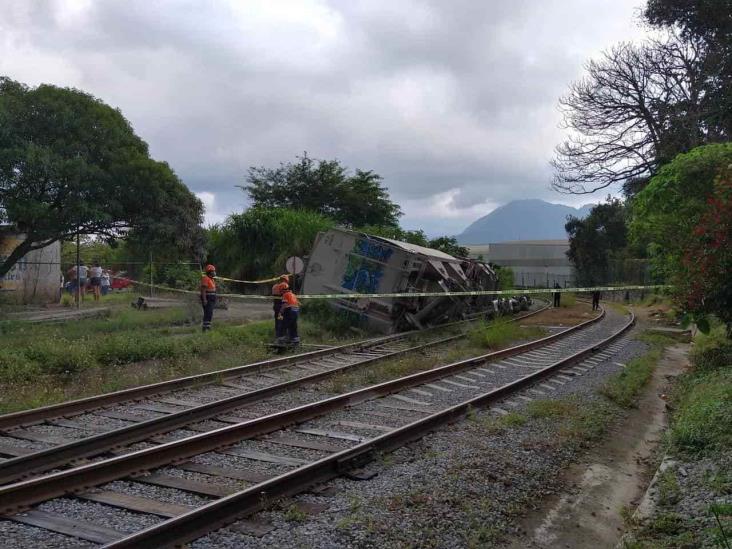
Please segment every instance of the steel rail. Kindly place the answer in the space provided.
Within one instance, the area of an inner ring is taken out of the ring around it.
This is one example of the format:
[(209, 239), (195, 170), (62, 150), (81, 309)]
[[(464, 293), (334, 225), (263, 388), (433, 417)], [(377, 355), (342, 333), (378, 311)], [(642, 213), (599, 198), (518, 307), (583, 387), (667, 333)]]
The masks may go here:
[(294, 495), (312, 486), (339, 476), (344, 472), (372, 460), (378, 452), (392, 451), (444, 425), (463, 418), (473, 409), (485, 407), (534, 384), (557, 371), (594, 353), (619, 337), (632, 327), (636, 317), (631, 313), (631, 318), (622, 328), (607, 338), (553, 364), (500, 387), (370, 440), (250, 487), (105, 545), (105, 549), (119, 549), (143, 547), (171, 547), (194, 540), (212, 531), (253, 513), (267, 508), (268, 502)]
[(110, 481), (141, 473), (159, 466), (182, 461), (192, 456), (244, 440), (269, 433), (296, 423), (300, 423), (334, 410), (340, 409), (439, 379), (490, 360), (516, 355), (552, 343), (601, 320), (606, 315), (604, 309), (596, 317), (563, 331), (537, 340), (413, 374), (265, 416), (119, 456), (7, 485), (0, 487), (0, 513), (12, 514), (39, 502), (70, 493), (82, 491)]
[[(348, 350), (375, 346), (419, 333), (418, 329), (413, 331), (370, 339), (338, 346), (270, 359), (227, 369), (203, 373), (117, 391), (7, 414), (0, 416), (0, 429), (31, 425), (47, 419), (86, 412), (114, 404), (176, 390), (215, 382), (223, 378), (233, 377), (274, 367), (284, 366), (297, 362), (306, 361)], [(438, 329), (437, 325), (427, 330)], [(450, 326), (446, 324), (438, 327), (442, 328)]]
[(194, 423), (209, 419), (241, 407), (281, 393), (300, 385), (316, 381), (352, 369), (449, 342), (464, 337), (462, 333), (371, 358), (365, 358), (358, 362), (345, 365), (243, 393), (123, 427), (10, 459), (0, 462), (0, 484), (6, 484), (16, 480), (30, 477), (34, 473), (43, 472), (79, 459), (95, 455), (128, 444), (141, 441), (152, 436), (161, 434)]
[[(286, 391), (296, 386), (313, 382), (358, 367), (381, 361), (462, 338), (466, 334), (458, 334), (404, 349), (326, 370), (215, 401), (120, 428), (9, 459), (0, 462), (0, 484), (7, 484), (62, 465), (128, 444), (132, 443), (194, 423), (209, 419), (240, 407)], [(514, 322), (542, 312), (545, 308), (508, 320)]]

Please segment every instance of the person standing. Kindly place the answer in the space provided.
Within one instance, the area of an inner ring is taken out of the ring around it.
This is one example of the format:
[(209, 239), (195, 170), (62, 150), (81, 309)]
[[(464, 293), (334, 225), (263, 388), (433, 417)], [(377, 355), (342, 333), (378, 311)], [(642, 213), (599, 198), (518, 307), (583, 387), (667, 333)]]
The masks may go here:
[(216, 284), (215, 280), (216, 274), (215, 266), (210, 264), (205, 266), (205, 274), (202, 276), (200, 288), (200, 298), (203, 309), (202, 331), (205, 332), (211, 329), (214, 308), (216, 303), (217, 296), (216, 291)]
[(93, 297), (94, 301), (99, 301), (100, 297), (101, 285), (102, 269), (98, 261), (94, 261), (93, 266), (89, 270), (90, 282), (93, 292)]
[(283, 323), (280, 312), (282, 307), (282, 295), (285, 290), (289, 289), (288, 279), (290, 278), (284, 274), (279, 277), (279, 282), (272, 286), (272, 295), (276, 297), (273, 301), (273, 307), (275, 323), (275, 338), (278, 339), (285, 335), (283, 328)]
[(292, 290), (288, 288), (282, 293), (282, 307), (280, 317), (284, 324), (283, 328), (284, 334), (277, 341), (281, 343), (288, 343), (294, 346), (299, 345), (300, 341), (297, 323), (299, 315), (299, 302)]
[[(554, 292), (553, 293), (553, 306), (556, 308), (560, 307), (560, 305), (561, 293), (556, 291)], [(554, 287), (555, 290), (561, 289), (561, 288), (557, 282), (555, 282)]]
[(110, 275), (108, 270), (103, 270), (102, 272), (100, 285), (101, 287), (101, 295), (105, 297), (108, 293), (111, 285), (110, 280)]
[(78, 274), (79, 293), (81, 296), (82, 301), (83, 301), (86, 290), (88, 283), (88, 268), (83, 260), (80, 262)]
[(599, 303), (601, 295), (600, 291), (595, 290), (597, 291), (593, 291), (592, 296), (592, 311), (599, 310)]

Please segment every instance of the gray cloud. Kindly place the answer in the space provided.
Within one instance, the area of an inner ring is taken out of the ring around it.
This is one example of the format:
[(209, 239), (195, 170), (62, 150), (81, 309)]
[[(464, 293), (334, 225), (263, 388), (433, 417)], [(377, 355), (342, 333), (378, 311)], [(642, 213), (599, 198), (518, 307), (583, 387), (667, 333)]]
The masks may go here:
[(6, 3), (0, 15), (0, 73), (31, 84), (45, 82), (81, 88), (120, 108), (150, 145), (153, 155), (170, 163), (194, 192), (203, 193), (212, 220), (246, 207), (246, 197), (236, 188), (249, 165), (273, 165), (306, 151), (313, 157), (337, 158), (353, 168), (373, 169), (384, 176), (393, 198), (404, 206), (406, 227), (424, 227), (429, 233), (456, 232), (495, 206), (517, 198), (535, 197), (578, 203), (550, 192), (548, 160), (561, 137), (555, 100), (580, 73), (584, 61), (615, 42), (643, 35), (633, 16), (641, 0), (590, 2), (586, 0), (456, 1), (261, 1), (239, 2), (69, 0)]

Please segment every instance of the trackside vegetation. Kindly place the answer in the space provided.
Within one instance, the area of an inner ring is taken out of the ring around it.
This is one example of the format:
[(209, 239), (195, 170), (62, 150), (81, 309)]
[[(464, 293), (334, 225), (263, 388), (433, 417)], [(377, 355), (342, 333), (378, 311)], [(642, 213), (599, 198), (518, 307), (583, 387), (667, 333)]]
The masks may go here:
[[(198, 307), (140, 311), (112, 308), (108, 317), (41, 325), (18, 321), (0, 322), (0, 337), (3, 343), (0, 353), (0, 413), (23, 409), (177, 377), (241, 365), (266, 358), (268, 354), (265, 344), (270, 341), (273, 329), (271, 321), (252, 322), (242, 325), (219, 323), (211, 333), (200, 333)], [(306, 318), (302, 322), (302, 335), (312, 342), (334, 344), (354, 339), (359, 334), (333, 333)]]
[(470, 331), (469, 336), (471, 343), (476, 347), (496, 350), (505, 347), (510, 343), (518, 341), (522, 339), (535, 339), (540, 337), (545, 334), (545, 330), (537, 326), (521, 327), (517, 322), (510, 322), (501, 318), (490, 321), (481, 321)]
[(649, 519), (639, 522), (628, 519), (630, 533), (625, 546), (629, 549), (692, 547), (716, 547), (724, 549), (732, 546), (732, 461), (729, 456), (732, 445), (732, 342), (726, 335), (726, 327), (716, 321), (708, 334), (697, 334), (691, 356), (691, 369), (679, 378), (670, 398), (671, 418), (664, 447), (667, 457), (676, 464), (668, 467), (658, 479), (658, 507)]

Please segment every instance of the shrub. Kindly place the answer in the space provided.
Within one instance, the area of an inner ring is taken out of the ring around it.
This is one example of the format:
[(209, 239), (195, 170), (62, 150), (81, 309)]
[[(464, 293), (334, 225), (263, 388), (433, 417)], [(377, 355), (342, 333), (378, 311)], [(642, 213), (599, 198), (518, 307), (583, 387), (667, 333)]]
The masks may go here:
[(688, 382), (683, 388), (683, 398), (679, 405), (671, 432), (672, 443), (679, 449), (695, 452), (718, 449), (732, 448), (732, 374), (728, 371), (723, 370), (706, 374)]

